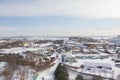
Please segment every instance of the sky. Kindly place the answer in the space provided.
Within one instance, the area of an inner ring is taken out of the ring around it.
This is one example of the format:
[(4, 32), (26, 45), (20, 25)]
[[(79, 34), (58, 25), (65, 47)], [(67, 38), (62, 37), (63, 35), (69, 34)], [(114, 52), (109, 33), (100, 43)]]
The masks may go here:
[(112, 36), (119, 35), (120, 33), (120, 8), (120, 0), (0, 0), (0, 36), (25, 36), (44, 35), (48, 35), (53, 36), (51, 35), (62, 36)]

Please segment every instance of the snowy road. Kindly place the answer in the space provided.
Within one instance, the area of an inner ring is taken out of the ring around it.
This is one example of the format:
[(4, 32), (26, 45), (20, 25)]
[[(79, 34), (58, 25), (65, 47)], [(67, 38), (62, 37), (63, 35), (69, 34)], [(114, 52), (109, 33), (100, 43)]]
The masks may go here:
[(79, 73), (73, 71), (68, 69), (69, 76), (69, 80), (75, 80), (76, 77)]
[(67, 68), (69, 75), (69, 80), (75, 80), (76, 76), (79, 74), (80, 74), (86, 79), (88, 80), (92, 77), (88, 75), (84, 75), (81, 73), (68, 68)]

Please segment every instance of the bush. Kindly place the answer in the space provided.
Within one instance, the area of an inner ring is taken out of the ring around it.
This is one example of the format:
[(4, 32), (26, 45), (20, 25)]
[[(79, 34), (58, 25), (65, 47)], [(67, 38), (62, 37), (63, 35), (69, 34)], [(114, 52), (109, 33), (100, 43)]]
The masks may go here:
[(66, 68), (63, 64), (60, 63), (56, 69), (54, 73), (55, 77), (56, 80), (69, 80), (68, 77), (69, 76)]
[(79, 73), (75, 79), (76, 80), (83, 80), (85, 79), (81, 76), (83, 75), (79, 75)]
[(102, 80), (104, 79), (99, 76), (94, 76), (93, 75), (92, 80)]
[(11, 70), (8, 68), (6, 68), (2, 73), (3, 75), (7, 75), (7, 76), (11, 74)]

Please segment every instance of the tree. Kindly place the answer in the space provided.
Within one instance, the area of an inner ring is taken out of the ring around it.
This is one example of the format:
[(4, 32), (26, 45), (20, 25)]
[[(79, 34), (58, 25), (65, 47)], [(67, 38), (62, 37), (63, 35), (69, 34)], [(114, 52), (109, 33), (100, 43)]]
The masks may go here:
[(78, 74), (76, 78), (74, 79), (77, 80), (83, 80), (85, 79), (81, 76), (83, 75)]
[(82, 70), (83, 72), (83, 68), (86, 66), (82, 65), (80, 67)]
[(60, 63), (57, 67), (54, 73), (55, 77), (56, 80), (69, 80), (68, 77), (69, 76), (66, 68), (63, 64)]

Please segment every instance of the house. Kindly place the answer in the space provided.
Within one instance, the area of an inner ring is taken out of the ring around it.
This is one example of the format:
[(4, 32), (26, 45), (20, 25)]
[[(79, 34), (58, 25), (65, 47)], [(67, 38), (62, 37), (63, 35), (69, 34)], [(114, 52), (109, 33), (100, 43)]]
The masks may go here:
[(67, 55), (62, 55), (62, 62), (70, 62), (71, 63), (76, 62), (75, 56), (71, 54)]

